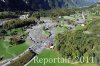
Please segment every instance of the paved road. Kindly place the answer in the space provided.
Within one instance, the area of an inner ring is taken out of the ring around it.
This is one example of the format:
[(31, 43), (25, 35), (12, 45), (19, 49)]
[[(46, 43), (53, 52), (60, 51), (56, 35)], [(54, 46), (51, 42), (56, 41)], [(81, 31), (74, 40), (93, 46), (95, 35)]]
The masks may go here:
[(0, 26), (2, 26), (5, 22), (2, 20), (0, 20)]

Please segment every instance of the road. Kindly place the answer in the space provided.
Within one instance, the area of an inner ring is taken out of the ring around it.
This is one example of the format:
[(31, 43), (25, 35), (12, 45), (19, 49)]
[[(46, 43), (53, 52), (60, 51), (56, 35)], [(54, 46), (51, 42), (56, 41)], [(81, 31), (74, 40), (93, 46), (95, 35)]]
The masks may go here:
[(0, 20), (0, 26), (1, 26), (6, 22), (4, 20)]

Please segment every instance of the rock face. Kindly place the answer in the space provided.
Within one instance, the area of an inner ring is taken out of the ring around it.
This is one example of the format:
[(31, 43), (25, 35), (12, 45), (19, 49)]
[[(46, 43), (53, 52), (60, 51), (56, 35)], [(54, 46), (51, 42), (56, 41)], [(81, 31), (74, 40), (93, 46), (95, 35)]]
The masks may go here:
[(4, 2), (0, 0), (0, 10), (4, 10), (5, 8), (5, 3)]
[(49, 9), (59, 7), (69, 7), (67, 8), (74, 7), (81, 7), (90, 5), (96, 2), (97, 1), (99, 0), (0, 0), (0, 10), (9, 10), (13, 11), (20, 10), (18, 11), (29, 10), (33, 10), (46, 9), (46, 10)]

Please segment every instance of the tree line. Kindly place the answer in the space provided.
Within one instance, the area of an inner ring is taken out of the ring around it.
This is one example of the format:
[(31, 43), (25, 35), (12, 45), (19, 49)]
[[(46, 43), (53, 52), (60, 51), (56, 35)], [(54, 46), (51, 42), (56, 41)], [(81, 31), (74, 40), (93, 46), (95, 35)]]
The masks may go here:
[(31, 24), (35, 24), (34, 25), (38, 23), (34, 21), (36, 20), (32, 18), (28, 18), (30, 19), (21, 20), (19, 19), (13, 19), (5, 23), (4, 26), (5, 29), (9, 29), (18, 28), (31, 25)]
[(19, 15), (13, 12), (0, 12), (0, 19), (13, 18), (18, 18), (19, 16)]
[[(56, 47), (54, 48), (63, 56), (61, 57), (68, 58), (70, 57), (73, 61), (75, 60), (79, 61), (81, 59), (79, 58), (85, 57), (89, 57), (89, 61), (93, 60), (91, 58), (91, 57), (95, 57), (96, 58), (95, 62), (97, 63), (100, 62), (100, 61), (96, 61), (99, 60), (100, 60), (100, 56), (99, 58), (100, 53), (98, 53), (100, 49), (100, 36), (97, 36), (93, 34), (86, 34), (82, 31), (80, 30), (76, 30), (78, 31), (71, 31), (64, 33), (60, 33), (55, 36), (55, 43)], [(86, 61), (85, 59), (84, 64)]]

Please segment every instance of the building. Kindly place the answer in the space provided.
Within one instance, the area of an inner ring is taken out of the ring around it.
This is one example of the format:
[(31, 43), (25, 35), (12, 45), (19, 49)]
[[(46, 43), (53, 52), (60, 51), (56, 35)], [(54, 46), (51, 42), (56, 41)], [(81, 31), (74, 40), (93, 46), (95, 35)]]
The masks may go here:
[(4, 37), (4, 34), (2, 33), (0, 33), (0, 39)]
[(48, 45), (45, 47), (52, 49), (54, 48), (54, 39), (55, 38), (51, 37), (50, 38), (49, 37), (45, 43)]
[(29, 15), (27, 14), (25, 15), (21, 15), (19, 18), (23, 20), (29, 18)]
[(75, 26), (85, 26), (85, 22), (83, 21), (77, 21), (76, 23), (75, 21)]
[(75, 26), (85, 26), (85, 18), (84, 13), (82, 13), (75, 22)]

